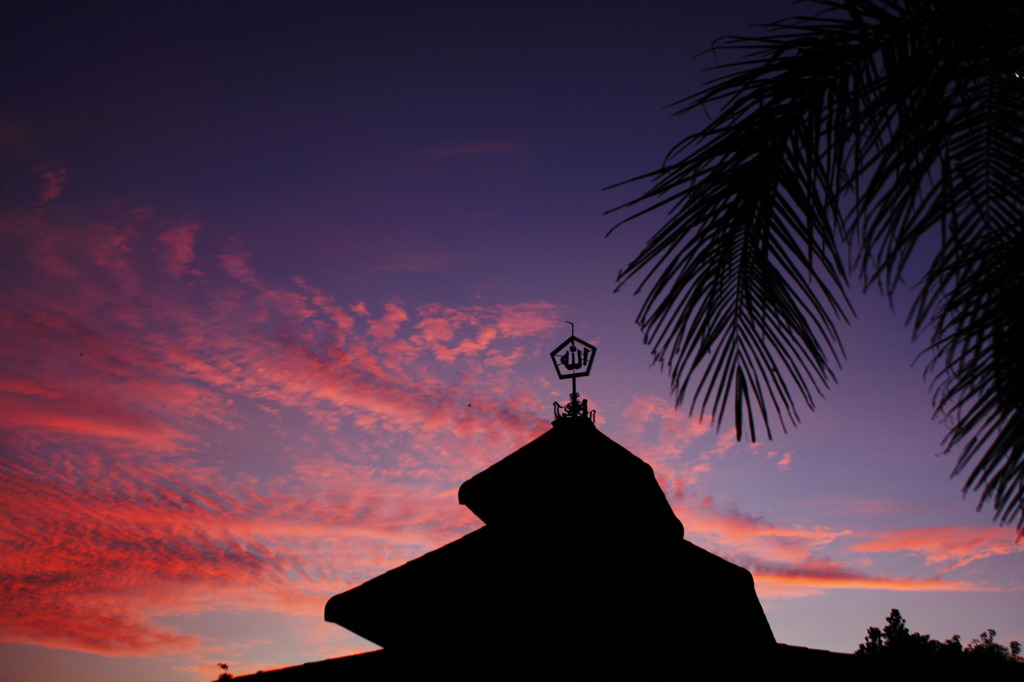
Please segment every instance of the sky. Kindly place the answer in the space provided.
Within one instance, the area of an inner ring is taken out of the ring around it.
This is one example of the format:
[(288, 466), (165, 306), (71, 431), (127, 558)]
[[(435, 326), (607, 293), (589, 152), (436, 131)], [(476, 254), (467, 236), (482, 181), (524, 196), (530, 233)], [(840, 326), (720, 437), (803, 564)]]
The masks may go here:
[(622, 215), (606, 213), (641, 193), (643, 182), (603, 189), (658, 167), (671, 146), (702, 125), (702, 115), (673, 118), (671, 104), (696, 90), (722, 55), (706, 52), (716, 38), (795, 11), (782, 0), (679, 2), (353, 3), (20, 3), (0, 26), (0, 450), (0, 661), (0, 680), (212, 680), (221, 661), (236, 675), (370, 650), (374, 645), (321, 618), (326, 599), (481, 526), (456, 500), (458, 484), (549, 429), (552, 402), (569, 396), (547, 356), (570, 332), (599, 347), (592, 376), (578, 382), (603, 432), (651, 464), (691, 541), (749, 569), (777, 640), (795, 645), (849, 652), (896, 607), (914, 631), (968, 640), (993, 627), (999, 641), (1024, 640), (1024, 546), (952, 478), (916, 344), (904, 324), (908, 301), (853, 292), (858, 318), (843, 332), (847, 355), (838, 382), (794, 428), (769, 442), (736, 442), (732, 428), (676, 410), (668, 378), (652, 361), (634, 320), (642, 298), (615, 289), (617, 275), (665, 216), (633, 222), (606, 236)]

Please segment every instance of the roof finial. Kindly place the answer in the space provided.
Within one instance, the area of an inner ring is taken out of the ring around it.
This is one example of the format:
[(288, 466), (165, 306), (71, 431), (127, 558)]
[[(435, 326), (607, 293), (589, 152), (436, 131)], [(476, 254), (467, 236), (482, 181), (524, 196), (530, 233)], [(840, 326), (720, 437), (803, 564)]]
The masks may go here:
[(556, 370), (560, 379), (572, 379), (572, 390), (569, 403), (564, 406), (554, 401), (554, 412), (556, 420), (569, 418), (588, 417), (592, 422), (595, 418), (596, 411), (588, 411), (586, 400), (580, 401), (576, 386), (576, 378), (589, 375), (596, 352), (596, 347), (576, 337), (574, 331), (574, 322), (566, 321), (571, 327), (571, 335), (550, 354)]

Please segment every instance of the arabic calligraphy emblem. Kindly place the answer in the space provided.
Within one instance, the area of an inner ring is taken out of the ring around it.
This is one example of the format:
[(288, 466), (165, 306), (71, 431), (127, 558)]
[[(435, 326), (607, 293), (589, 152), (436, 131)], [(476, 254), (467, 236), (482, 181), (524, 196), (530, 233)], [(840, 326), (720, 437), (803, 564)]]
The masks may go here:
[(579, 394), (576, 389), (576, 377), (589, 376), (596, 353), (596, 347), (575, 336), (573, 323), (569, 323), (572, 329), (570, 337), (551, 352), (551, 358), (560, 379), (572, 379), (572, 391), (570, 395), (570, 402), (563, 406), (557, 402), (553, 403), (556, 421), (568, 418), (584, 417), (594, 421), (596, 412), (588, 410), (587, 400), (580, 400)]
[(596, 347), (572, 335), (550, 353), (557, 372), (560, 379), (588, 376), (590, 372), (596, 352)]

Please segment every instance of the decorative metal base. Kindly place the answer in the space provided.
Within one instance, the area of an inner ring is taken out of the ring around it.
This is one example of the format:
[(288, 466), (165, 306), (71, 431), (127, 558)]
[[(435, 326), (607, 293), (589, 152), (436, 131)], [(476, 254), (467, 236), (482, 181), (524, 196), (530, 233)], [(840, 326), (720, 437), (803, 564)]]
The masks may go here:
[(563, 406), (557, 402), (553, 402), (555, 421), (567, 419), (589, 418), (594, 423), (597, 411), (588, 411), (587, 400), (580, 401), (576, 385), (576, 377), (584, 377), (589, 375), (596, 353), (596, 347), (576, 337), (574, 333), (574, 326), (573, 322), (569, 322), (572, 332), (569, 338), (557, 347), (550, 355), (560, 379), (572, 379), (572, 390), (569, 403)]
[(570, 401), (564, 407), (557, 401), (553, 403), (555, 419), (582, 418), (588, 418), (593, 422), (596, 418), (596, 410), (588, 412), (588, 407), (586, 398), (580, 401), (578, 393), (574, 392), (570, 395)]

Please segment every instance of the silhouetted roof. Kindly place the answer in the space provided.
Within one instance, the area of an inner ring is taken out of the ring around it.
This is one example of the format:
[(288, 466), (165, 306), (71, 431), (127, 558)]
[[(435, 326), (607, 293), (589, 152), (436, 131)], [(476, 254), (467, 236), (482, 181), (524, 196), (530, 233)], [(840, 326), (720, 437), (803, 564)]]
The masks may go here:
[(558, 419), (550, 430), (462, 484), (457, 498), (488, 525), (505, 522), (528, 522), (533, 519), (546, 521), (607, 513), (647, 513), (675, 518), (648, 464), (599, 431), (588, 418)]
[(758, 601), (749, 572), (687, 542), (650, 466), (604, 435), (584, 418), (557, 421), (551, 430), (463, 484), (458, 497), (488, 524), (483, 528), (337, 596), (327, 603), (324, 617), (388, 649), (420, 650), (435, 647), (471, 649), (536, 645), (569, 645), (582, 642), (693, 641), (727, 632), (751, 644), (770, 645), (775, 641)]

